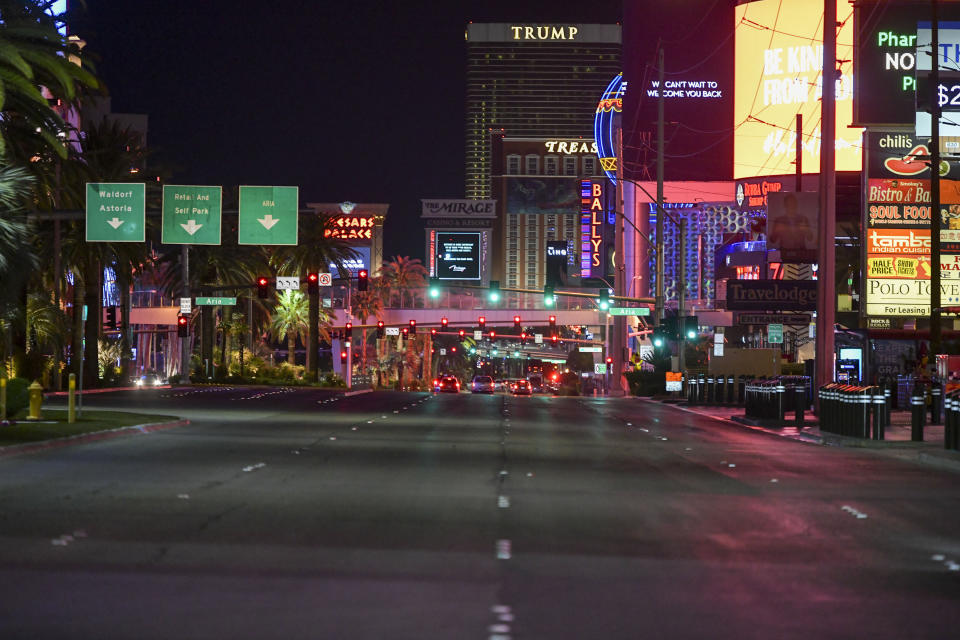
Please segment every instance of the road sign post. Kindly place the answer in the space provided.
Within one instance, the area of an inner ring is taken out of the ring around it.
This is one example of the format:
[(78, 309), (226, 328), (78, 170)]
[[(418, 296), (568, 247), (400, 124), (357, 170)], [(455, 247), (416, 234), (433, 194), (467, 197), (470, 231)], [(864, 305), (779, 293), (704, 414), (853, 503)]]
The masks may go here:
[(145, 242), (145, 183), (86, 183), (86, 233), (85, 237), (87, 242)]
[(161, 243), (169, 244), (221, 245), (222, 191), (221, 186), (201, 186), (163, 185)]
[(299, 199), (298, 187), (276, 186), (239, 186), (238, 245), (296, 245), (298, 241), (298, 221)]

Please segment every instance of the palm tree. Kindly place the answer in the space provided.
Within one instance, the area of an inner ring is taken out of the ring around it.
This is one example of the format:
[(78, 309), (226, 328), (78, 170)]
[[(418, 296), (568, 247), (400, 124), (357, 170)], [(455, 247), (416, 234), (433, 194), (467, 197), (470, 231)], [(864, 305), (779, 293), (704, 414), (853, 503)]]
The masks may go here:
[[(271, 255), (271, 263), (277, 275), (302, 276), (307, 273), (325, 271), (334, 263), (342, 273), (346, 271), (342, 267), (344, 260), (357, 256), (355, 252), (344, 241), (330, 237), (327, 233), (332, 217), (322, 214), (301, 217), (298, 234), (299, 245), (275, 247)], [(320, 318), (319, 295), (310, 295), (308, 302), (307, 357), (306, 361), (309, 381), (318, 381), (318, 361), (317, 354), (321, 329)]]
[(383, 289), (389, 298), (395, 291), (399, 294), (400, 306), (403, 308), (407, 293), (411, 293), (411, 297), (415, 300), (415, 295), (411, 292), (425, 286), (428, 273), (421, 260), (407, 256), (395, 256), (393, 260), (385, 263), (380, 267), (379, 274), (383, 281)]
[[(382, 314), (383, 303), (374, 286), (368, 291), (354, 293), (351, 298), (352, 314), (359, 320), (361, 325), (366, 325), (366, 321), (370, 316), (374, 316), (379, 320)], [(362, 329), (361, 369), (366, 373), (367, 345), (367, 330), (365, 326)]]
[(270, 325), (270, 329), (275, 338), (286, 336), (288, 347), (288, 356), (287, 360), (291, 365), (295, 364), (296, 341), (298, 337), (305, 338), (308, 326), (308, 304), (306, 296), (299, 291), (285, 290), (279, 294), (278, 304), (274, 309)]
[(26, 289), (29, 276), (37, 264), (35, 256), (31, 249), (31, 229), (26, 218), (25, 206), (33, 187), (33, 180), (23, 168), (5, 166), (0, 168), (0, 280), (3, 284), (0, 288), (0, 338), (3, 343), (3, 354), (5, 359), (26, 351)]
[(80, 57), (80, 41), (63, 36), (57, 29), (64, 17), (49, 14), (52, 3), (48, 0), (0, 0), (0, 113), (0, 154), (5, 154), (11, 146), (19, 148), (18, 154), (29, 159), (45, 148), (65, 158), (67, 150), (63, 143), (68, 127), (48, 98), (73, 104), (82, 88), (97, 88), (101, 84), (89, 70), (89, 62)]

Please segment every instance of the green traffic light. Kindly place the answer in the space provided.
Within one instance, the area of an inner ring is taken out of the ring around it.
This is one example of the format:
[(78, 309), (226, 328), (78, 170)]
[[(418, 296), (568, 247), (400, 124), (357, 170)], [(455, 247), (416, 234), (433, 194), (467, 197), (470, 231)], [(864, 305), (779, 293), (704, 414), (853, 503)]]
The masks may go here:
[(440, 296), (440, 292), (438, 288), (432, 287), (429, 290), (429, 294), (431, 298), (437, 298)]
[(690, 329), (687, 333), (687, 338), (691, 340), (696, 338), (697, 336), (696, 332), (691, 330)]
[(544, 302), (545, 306), (548, 307), (552, 307), (554, 303), (555, 299), (553, 296), (548, 296), (550, 297), (545, 297)]
[(490, 291), (488, 297), (488, 299), (492, 302), (498, 302), (499, 300), (499, 293), (495, 291)]

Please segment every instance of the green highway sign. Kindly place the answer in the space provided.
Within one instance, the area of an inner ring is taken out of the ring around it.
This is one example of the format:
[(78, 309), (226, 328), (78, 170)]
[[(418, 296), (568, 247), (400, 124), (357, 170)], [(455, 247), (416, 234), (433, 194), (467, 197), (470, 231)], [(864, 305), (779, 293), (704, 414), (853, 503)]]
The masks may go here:
[(601, 353), (603, 349), (599, 346), (579, 346), (578, 349), (580, 352), (587, 353)]
[(772, 344), (775, 343), (783, 343), (783, 324), (768, 324), (768, 342)]
[(145, 242), (145, 183), (86, 183), (86, 242)]
[(197, 297), (195, 304), (198, 306), (235, 306), (237, 301), (237, 297)]
[(298, 241), (298, 221), (299, 199), (298, 187), (278, 186), (239, 186), (239, 206), (238, 245), (296, 245)]
[(221, 245), (221, 216), (222, 188), (218, 186), (198, 186), (164, 185), (162, 204), (162, 230), (161, 243), (169, 244)]
[(633, 308), (619, 307), (611, 307), (606, 311), (612, 316), (629, 316), (633, 315), (638, 316), (650, 316), (650, 309), (647, 307), (637, 307)]

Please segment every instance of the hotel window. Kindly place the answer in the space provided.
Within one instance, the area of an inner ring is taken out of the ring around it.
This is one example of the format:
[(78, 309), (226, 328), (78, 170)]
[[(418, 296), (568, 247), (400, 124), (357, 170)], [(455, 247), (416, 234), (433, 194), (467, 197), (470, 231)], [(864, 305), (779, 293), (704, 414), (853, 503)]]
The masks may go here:
[(590, 156), (583, 156), (582, 161), (583, 173), (584, 177), (588, 177), (598, 175), (596, 171), (597, 168), (596, 165), (597, 158)]
[(532, 154), (525, 157), (525, 173), (528, 175), (539, 175), (540, 160), (540, 156)]
[(507, 156), (507, 174), (512, 175), (516, 175), (520, 174), (521, 156), (516, 154), (512, 154)]
[(553, 176), (558, 175), (559, 161), (558, 156), (546, 156), (544, 159), (544, 175)]
[(563, 159), (563, 175), (577, 175), (577, 158), (574, 156), (565, 156)]

